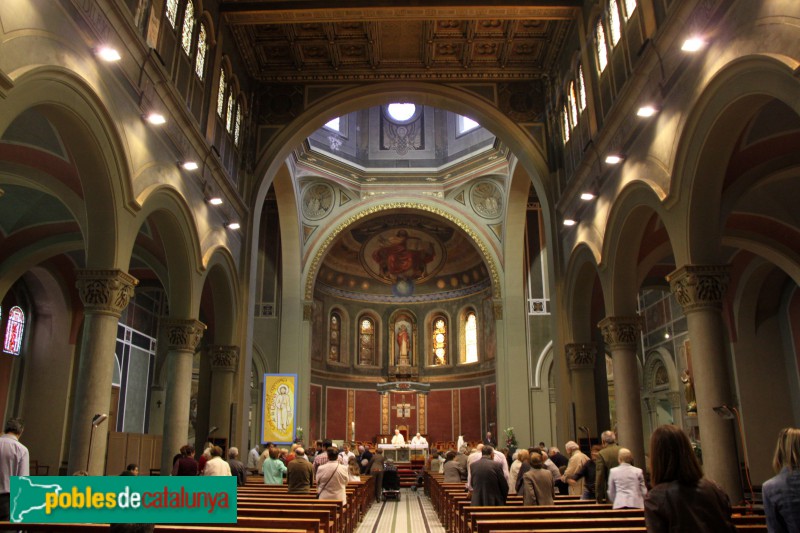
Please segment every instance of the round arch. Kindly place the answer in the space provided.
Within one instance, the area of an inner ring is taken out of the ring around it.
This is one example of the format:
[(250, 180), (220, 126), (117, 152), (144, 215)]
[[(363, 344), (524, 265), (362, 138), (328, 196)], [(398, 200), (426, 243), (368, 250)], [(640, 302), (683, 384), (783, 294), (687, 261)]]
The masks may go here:
[(596, 325), (592, 323), (592, 298), (586, 296), (593, 294), (595, 284), (599, 275), (594, 253), (587, 244), (583, 243), (576, 248), (567, 264), (564, 288), (565, 314), (567, 318), (566, 326), (568, 330), (564, 334), (565, 338), (577, 341), (587, 341), (593, 338)]
[(238, 320), (239, 303), (238, 298), (239, 290), (234, 261), (228, 250), (219, 246), (211, 254), (206, 271), (202, 278), (202, 285), (208, 285), (212, 295), (215, 330), (214, 343), (220, 345), (235, 345), (239, 327)]

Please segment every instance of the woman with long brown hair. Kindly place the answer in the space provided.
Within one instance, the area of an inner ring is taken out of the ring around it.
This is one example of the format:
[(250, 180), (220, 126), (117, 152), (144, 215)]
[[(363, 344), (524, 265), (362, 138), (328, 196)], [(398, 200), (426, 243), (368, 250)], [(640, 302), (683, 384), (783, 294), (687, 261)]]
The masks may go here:
[(731, 508), (729, 498), (716, 483), (704, 477), (701, 467), (691, 447), (688, 437), (681, 429), (673, 425), (664, 425), (657, 428), (652, 434), (650, 444), (651, 480), (653, 487), (646, 497), (645, 504), (645, 516), (648, 533), (658, 532), (691, 531), (695, 533), (717, 533), (736, 530), (731, 521)]
[(773, 467), (777, 475), (764, 483), (762, 488), (763, 500), (767, 524), (769, 531), (779, 533), (800, 531), (800, 428), (783, 428), (779, 434), (773, 461)]

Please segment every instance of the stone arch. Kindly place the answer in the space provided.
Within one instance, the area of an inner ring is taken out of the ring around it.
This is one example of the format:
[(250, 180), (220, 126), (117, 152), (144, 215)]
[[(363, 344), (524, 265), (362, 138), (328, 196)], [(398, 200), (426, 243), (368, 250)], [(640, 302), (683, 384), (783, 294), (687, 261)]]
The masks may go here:
[(215, 336), (214, 343), (218, 345), (233, 345), (238, 337), (239, 327), (238, 313), (240, 308), (239, 296), (239, 287), (234, 260), (229, 251), (223, 248), (217, 248), (212, 255), (203, 279), (203, 284), (208, 284), (212, 295), (214, 310)]
[(565, 315), (568, 321), (566, 325), (565, 338), (570, 338), (577, 341), (587, 341), (593, 338), (596, 325), (592, 319), (592, 300), (589, 296), (593, 294), (595, 284), (598, 278), (597, 266), (594, 254), (588, 245), (582, 244), (572, 253), (566, 268), (564, 290)]

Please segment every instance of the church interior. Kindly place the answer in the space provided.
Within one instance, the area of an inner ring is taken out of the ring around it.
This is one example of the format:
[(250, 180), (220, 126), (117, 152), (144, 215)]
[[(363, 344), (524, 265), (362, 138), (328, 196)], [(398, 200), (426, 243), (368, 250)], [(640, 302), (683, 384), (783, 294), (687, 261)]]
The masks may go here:
[(780, 429), (800, 426), (800, 121), (800, 3), (793, 0), (581, 0), (424, 2), (209, 0), (4, 0), (0, 10), (0, 414), (22, 418), (35, 473), (112, 475), (137, 462), (143, 474), (168, 471), (183, 444), (211, 441), (245, 450), (264, 442), (265, 375), (293, 375), (292, 438), (378, 443), (399, 429), (408, 437), (419, 432), (443, 448), (493, 432), (502, 448), (511, 434), (520, 445), (596, 442), (601, 432), (612, 428), (640, 465), (646, 465), (650, 433), (663, 423), (683, 427), (709, 475), (736, 501), (772, 476), (771, 458)]

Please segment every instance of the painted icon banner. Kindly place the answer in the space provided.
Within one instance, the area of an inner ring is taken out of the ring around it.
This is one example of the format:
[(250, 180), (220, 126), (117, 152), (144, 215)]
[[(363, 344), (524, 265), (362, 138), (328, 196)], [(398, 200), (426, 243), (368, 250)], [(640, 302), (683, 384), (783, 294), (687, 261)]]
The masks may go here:
[(297, 374), (264, 374), (264, 382), (262, 404), (262, 443), (271, 442), (278, 444), (290, 444), (294, 441), (297, 429), (296, 422), (297, 388)]

